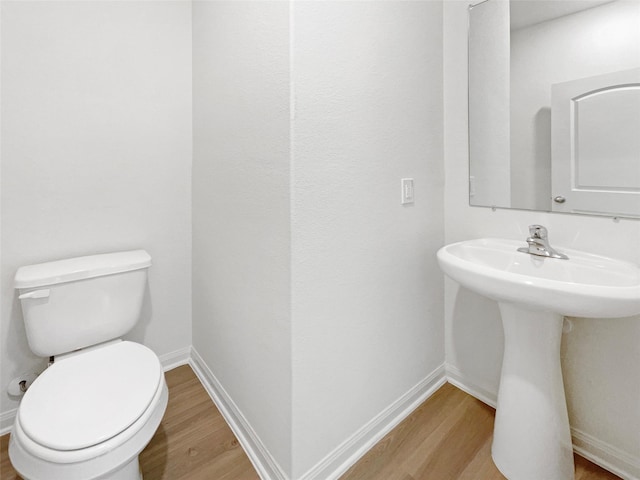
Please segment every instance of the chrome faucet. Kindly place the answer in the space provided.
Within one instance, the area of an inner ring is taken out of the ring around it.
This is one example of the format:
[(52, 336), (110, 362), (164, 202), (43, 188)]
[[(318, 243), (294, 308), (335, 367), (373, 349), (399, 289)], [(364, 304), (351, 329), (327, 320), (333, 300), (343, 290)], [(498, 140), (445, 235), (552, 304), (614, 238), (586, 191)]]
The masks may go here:
[(538, 256), (561, 259), (566, 259), (570, 258), (566, 255), (558, 252), (549, 245), (547, 229), (541, 225), (529, 225), (529, 232), (530, 236), (526, 239), (529, 247), (523, 247), (516, 249), (520, 252), (527, 253)]

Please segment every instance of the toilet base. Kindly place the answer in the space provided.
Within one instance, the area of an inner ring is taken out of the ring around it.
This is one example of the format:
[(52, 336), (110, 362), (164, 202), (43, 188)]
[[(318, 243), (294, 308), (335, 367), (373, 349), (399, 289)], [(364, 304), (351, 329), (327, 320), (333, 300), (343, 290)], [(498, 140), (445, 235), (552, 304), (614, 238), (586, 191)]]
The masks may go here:
[(139, 463), (139, 459), (137, 455), (128, 463), (121, 468), (114, 472), (112, 472), (106, 476), (100, 478), (100, 480), (143, 480), (143, 478)]

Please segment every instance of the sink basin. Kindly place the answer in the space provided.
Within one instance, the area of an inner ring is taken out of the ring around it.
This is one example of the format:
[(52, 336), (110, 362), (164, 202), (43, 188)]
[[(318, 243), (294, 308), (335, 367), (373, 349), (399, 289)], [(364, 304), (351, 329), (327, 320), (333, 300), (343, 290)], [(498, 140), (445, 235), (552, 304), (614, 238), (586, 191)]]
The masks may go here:
[(487, 238), (460, 242), (444, 246), (438, 253), (438, 260), (443, 271), (466, 288), (498, 301), (525, 304), (530, 308), (555, 312), (567, 316), (595, 318), (611, 318), (632, 316), (640, 313), (640, 268), (631, 263), (569, 249), (560, 249), (569, 256), (569, 260), (540, 257), (516, 251), (525, 244), (521, 241)]
[(461, 242), (445, 246), (437, 254), (440, 266), (445, 273), (464, 287), (497, 301), (501, 314), (504, 333), (504, 352), (498, 396), (491, 457), (499, 470), (510, 480), (574, 480), (573, 452), (560, 359), (560, 348), (564, 316), (608, 318), (625, 317), (640, 314), (640, 268), (633, 264), (569, 249), (560, 249), (569, 259), (544, 258), (516, 251), (524, 242), (489, 238)]

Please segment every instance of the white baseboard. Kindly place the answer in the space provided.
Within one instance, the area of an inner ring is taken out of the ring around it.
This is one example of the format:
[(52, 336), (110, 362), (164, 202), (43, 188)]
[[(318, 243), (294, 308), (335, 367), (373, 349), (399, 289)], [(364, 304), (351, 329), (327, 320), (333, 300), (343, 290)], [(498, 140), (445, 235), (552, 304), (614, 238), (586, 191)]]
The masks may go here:
[(10, 433), (17, 413), (17, 408), (16, 408), (0, 414), (0, 436)]
[[(337, 479), (389, 432), (446, 382), (444, 365), (443, 364), (425, 378), (341, 444), (302, 476), (299, 480), (330, 480)], [(191, 366), (241, 444), (261, 478), (265, 480), (288, 480), (287, 474), (282, 470), (238, 408), (195, 349), (192, 349)]]
[(288, 480), (288, 477), (270, 453), (237, 406), (195, 349), (192, 347), (190, 364), (195, 373), (240, 443), (261, 478), (265, 480)]
[(640, 458), (631, 455), (586, 433), (574, 428), (571, 429), (574, 451), (585, 458), (626, 480), (640, 480)]
[(375, 417), (357, 431), (338, 446), (323, 459), (303, 475), (299, 480), (331, 480), (338, 479), (343, 474), (388, 433), (410, 414), (446, 382), (444, 365), (441, 365)]
[[(574, 451), (583, 457), (626, 480), (640, 480), (640, 458), (631, 455), (615, 447), (577, 429), (572, 427), (571, 431)], [(495, 408), (497, 403), (496, 394), (470, 380), (454, 365), (446, 364), (447, 380), (452, 384), (481, 401)]]
[(497, 394), (491, 390), (472, 381), (461, 372), (456, 366), (446, 363), (445, 365), (447, 381), (453, 385), (495, 409), (497, 404)]
[(173, 351), (163, 355), (160, 355), (159, 358), (165, 372), (173, 369), (179, 366), (185, 365), (190, 363), (191, 353), (191, 346)]

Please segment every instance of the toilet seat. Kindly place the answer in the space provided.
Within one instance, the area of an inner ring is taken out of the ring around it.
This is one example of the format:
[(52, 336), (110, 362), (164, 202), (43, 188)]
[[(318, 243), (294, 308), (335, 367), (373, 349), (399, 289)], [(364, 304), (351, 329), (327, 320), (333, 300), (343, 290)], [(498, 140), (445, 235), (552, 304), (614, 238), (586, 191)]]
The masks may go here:
[(23, 433), (17, 417), (14, 424), (9, 443), (9, 455), (14, 466), (23, 478), (34, 480), (57, 480), (134, 479), (139, 480), (139, 473), (138, 455), (149, 443), (159, 426), (167, 406), (168, 396), (168, 389), (163, 376), (157, 393), (146, 412), (131, 426), (124, 432), (100, 444), (78, 451), (57, 451), (46, 448), (34, 443)]
[(89, 459), (104, 454), (135, 435), (146, 423), (160, 401), (165, 383), (162, 369), (158, 357), (145, 346), (132, 342), (120, 341), (65, 358), (47, 369), (33, 384), (23, 399), (16, 418), (14, 434), (25, 450), (41, 459), (59, 463), (72, 463)]

